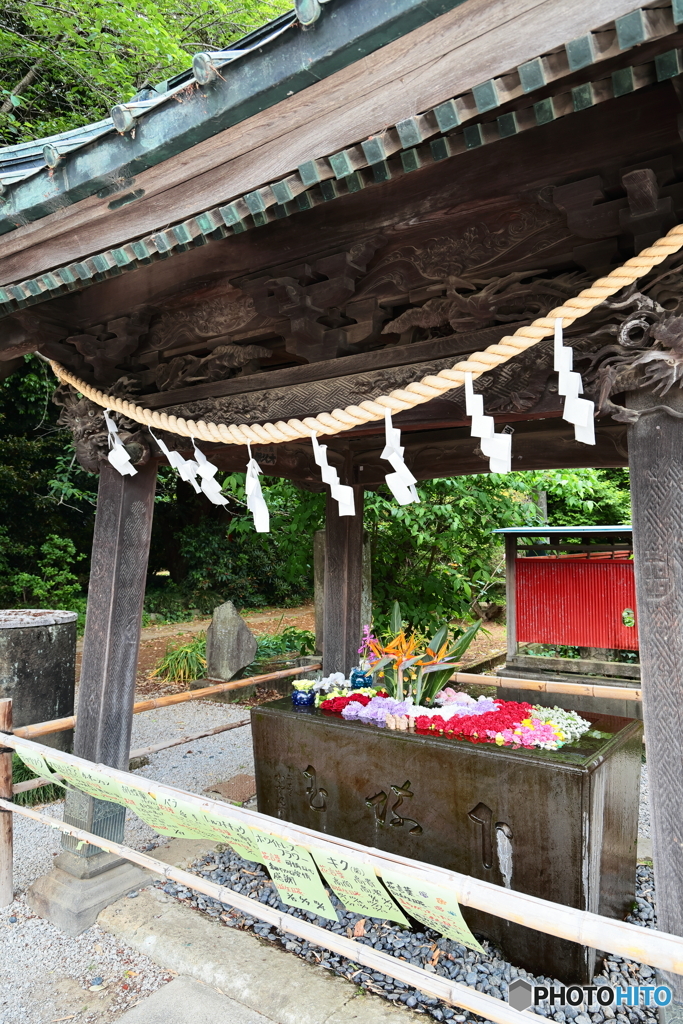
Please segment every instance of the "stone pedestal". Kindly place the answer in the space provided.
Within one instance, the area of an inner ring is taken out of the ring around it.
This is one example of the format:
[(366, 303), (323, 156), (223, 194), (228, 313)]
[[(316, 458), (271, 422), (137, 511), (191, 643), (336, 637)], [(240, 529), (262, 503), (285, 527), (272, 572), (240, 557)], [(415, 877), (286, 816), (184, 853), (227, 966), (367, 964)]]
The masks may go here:
[[(598, 734), (556, 751), (520, 750), (381, 729), (308, 708), (295, 710), (287, 699), (252, 709), (252, 725), (259, 811), (322, 832), (449, 869), (554, 902), (622, 920), (634, 898), (642, 724), (636, 720), (587, 714)], [(596, 951), (465, 907), (463, 915), (474, 932), (496, 942), (515, 965), (569, 983), (590, 983), (596, 964)]]
[(39, 916), (47, 918), (54, 924), (69, 935), (76, 936), (94, 924), (99, 914), (104, 908), (132, 891), (136, 890), (149, 882), (151, 878), (144, 870), (112, 854), (100, 852), (86, 858), (65, 851), (55, 859), (53, 870), (47, 875), (40, 877), (29, 889), (27, 895), (29, 905)]
[[(0, 698), (11, 698), (13, 702), (13, 716), (15, 728), (74, 714), (76, 639), (76, 613), (67, 611), (27, 609), (26, 610), (0, 610)], [(71, 750), (72, 730), (43, 737), (41, 743), (63, 750)]]

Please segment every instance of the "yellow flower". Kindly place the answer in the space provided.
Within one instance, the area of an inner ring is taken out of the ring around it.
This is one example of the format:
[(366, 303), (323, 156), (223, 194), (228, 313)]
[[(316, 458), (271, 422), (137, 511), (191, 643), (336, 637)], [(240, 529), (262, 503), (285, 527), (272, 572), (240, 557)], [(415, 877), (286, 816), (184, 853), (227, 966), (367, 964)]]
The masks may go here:
[(495, 739), (495, 743), (500, 746), (505, 744), (505, 740), (501, 732), (497, 733)]

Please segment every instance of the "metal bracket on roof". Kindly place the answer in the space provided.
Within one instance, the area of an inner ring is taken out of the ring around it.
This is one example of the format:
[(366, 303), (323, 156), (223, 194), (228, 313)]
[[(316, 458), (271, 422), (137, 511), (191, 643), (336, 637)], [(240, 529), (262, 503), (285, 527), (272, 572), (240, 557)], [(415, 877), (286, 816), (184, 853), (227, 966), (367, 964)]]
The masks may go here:
[(204, 52), (200, 52), (193, 57), (192, 68), (196, 81), (201, 85), (206, 85), (215, 80), (218, 74), (218, 68), (224, 64), (228, 63), (237, 57), (242, 55), (244, 51), (236, 50), (222, 50), (224, 51)]
[(167, 98), (168, 93), (152, 99), (135, 101), (127, 103), (118, 104), (111, 109), (110, 113), (115, 129), (121, 134), (125, 133), (131, 130), (135, 125), (137, 118), (154, 106)]
[[(219, 69), (237, 59), (260, 49), (267, 44), (276, 39), (291, 27), (290, 22), (276, 30), (265, 38), (261, 39), (251, 47), (242, 49), (202, 52), (194, 55), (192, 69), (197, 83), (203, 86), (207, 85), (219, 76)], [(316, 4), (319, 0), (307, 0)]]
[(42, 150), (45, 163), (48, 168), (52, 169), (56, 168), (61, 158), (61, 155), (57, 147), (49, 143), (44, 145)]
[(321, 8), (319, 0), (295, 0), (295, 11), (300, 25), (305, 29), (311, 26), (319, 19), (321, 12)]

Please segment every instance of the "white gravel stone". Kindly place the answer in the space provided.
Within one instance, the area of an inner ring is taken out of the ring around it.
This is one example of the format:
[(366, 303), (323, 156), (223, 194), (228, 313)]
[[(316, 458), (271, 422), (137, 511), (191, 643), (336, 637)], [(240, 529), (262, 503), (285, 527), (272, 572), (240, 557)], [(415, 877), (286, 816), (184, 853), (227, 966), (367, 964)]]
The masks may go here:
[[(96, 926), (76, 938), (68, 937), (47, 922), (33, 916), (23, 899), (26, 889), (38, 877), (50, 871), (61, 848), (61, 833), (15, 814), (14, 869), (15, 903), (0, 911), (0, 1024), (43, 1024), (79, 1011), (76, 1020), (84, 1022), (114, 1021), (143, 995), (161, 986), (172, 977), (143, 956), (120, 946)], [(149, 763), (134, 773), (200, 794), (213, 783), (228, 779), (237, 773), (254, 774), (250, 725), (149, 755)], [(131, 748), (139, 749), (168, 738), (190, 734), (249, 717), (248, 708), (205, 701), (157, 709), (134, 717)], [(130, 812), (126, 821), (125, 843), (138, 850), (168, 842)], [(36, 808), (48, 816), (62, 818), (62, 801)], [(91, 993), (92, 978), (102, 976), (106, 988)], [(137, 973), (129, 978), (122, 977), (127, 969)], [(11, 916), (17, 917), (17, 923), (8, 923)], [(88, 1004), (88, 1012), (79, 1012)]]
[[(67, 936), (48, 922), (33, 915), (22, 897), (0, 912), (0, 1024), (46, 1024), (74, 1013), (77, 1022), (100, 1022), (116, 1020), (124, 1011), (171, 979), (172, 974), (161, 969), (145, 956), (119, 944), (114, 938), (95, 926), (75, 938)], [(102, 987), (93, 983), (101, 978)]]

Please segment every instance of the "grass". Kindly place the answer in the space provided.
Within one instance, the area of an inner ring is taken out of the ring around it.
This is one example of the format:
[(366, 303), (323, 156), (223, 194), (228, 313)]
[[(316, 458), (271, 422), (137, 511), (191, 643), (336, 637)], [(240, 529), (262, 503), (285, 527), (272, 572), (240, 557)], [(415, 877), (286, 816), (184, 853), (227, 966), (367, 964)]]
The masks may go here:
[(166, 681), (186, 684), (204, 676), (206, 668), (206, 633), (199, 633), (193, 639), (182, 644), (169, 646), (165, 653), (151, 673), (151, 677), (155, 677)]
[[(204, 676), (206, 669), (206, 633), (200, 633), (193, 639), (184, 643), (169, 646), (150, 675), (165, 681), (186, 684)], [(279, 655), (294, 654), (307, 655), (315, 652), (315, 635), (310, 631), (289, 626), (274, 634), (263, 634), (257, 638), (257, 653), (254, 662), (244, 670), (247, 675), (252, 674), (263, 663)]]
[[(48, 784), (39, 788), (20, 793), (14, 795), (13, 799), (15, 803), (26, 806), (32, 806), (36, 804), (50, 803), (63, 798), (64, 794), (64, 788), (53, 784)], [(12, 756), (12, 777), (13, 785), (32, 780), (39, 777), (26, 765), (16, 753)]]

